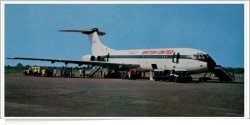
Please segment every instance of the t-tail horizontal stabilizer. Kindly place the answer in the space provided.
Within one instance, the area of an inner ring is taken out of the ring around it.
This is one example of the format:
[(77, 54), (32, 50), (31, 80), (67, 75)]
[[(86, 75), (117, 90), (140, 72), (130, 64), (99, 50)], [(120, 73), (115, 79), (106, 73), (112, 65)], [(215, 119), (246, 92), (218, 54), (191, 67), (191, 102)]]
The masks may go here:
[(80, 32), (84, 34), (88, 34), (87, 35), (91, 34), (95, 32), (97, 32), (98, 35), (102, 35), (100, 36), (107, 34), (104, 32), (98, 30), (100, 29), (96, 28), (94, 28), (90, 30), (73, 30), (75, 29), (71, 30), (73, 29), (69, 30), (60, 30), (58, 31), (65, 32)]

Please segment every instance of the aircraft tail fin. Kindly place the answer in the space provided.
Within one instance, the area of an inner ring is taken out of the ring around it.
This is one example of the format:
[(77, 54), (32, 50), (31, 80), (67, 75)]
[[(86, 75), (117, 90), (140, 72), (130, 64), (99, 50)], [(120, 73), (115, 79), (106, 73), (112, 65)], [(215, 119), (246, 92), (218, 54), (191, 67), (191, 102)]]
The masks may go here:
[(90, 30), (60, 30), (58, 31), (65, 32), (78, 32), (88, 35), (89, 37), (92, 48), (92, 54), (96, 56), (100, 56), (107, 55), (113, 51), (115, 50), (108, 47), (102, 43), (99, 37), (104, 35), (107, 33), (98, 30), (98, 28), (94, 28)]

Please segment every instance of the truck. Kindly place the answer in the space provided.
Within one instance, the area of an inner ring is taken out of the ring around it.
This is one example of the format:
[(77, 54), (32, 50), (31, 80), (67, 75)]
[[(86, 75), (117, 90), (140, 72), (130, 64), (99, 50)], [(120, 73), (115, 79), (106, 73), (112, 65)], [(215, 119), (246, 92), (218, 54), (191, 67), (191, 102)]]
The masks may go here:
[(155, 69), (153, 72), (153, 78), (155, 81), (164, 80), (162, 81), (171, 80), (174, 78), (174, 75), (173, 75), (171, 70), (167, 70)]
[(190, 82), (192, 81), (192, 77), (191, 76), (188, 72), (188, 71), (183, 69), (167, 70), (155, 69), (153, 72), (153, 79), (156, 81), (162, 80), (165, 81), (167, 80), (177, 82)]

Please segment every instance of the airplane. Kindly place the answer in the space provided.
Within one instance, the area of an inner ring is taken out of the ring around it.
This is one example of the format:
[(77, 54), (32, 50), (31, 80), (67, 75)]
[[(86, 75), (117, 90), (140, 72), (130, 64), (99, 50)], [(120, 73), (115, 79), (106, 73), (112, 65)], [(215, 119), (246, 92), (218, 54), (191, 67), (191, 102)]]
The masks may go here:
[(144, 49), (122, 50), (116, 50), (108, 47), (101, 42), (100, 37), (107, 33), (101, 31), (100, 32), (98, 28), (94, 28), (90, 30), (58, 30), (64, 32), (71, 32), (82, 33), (89, 36), (89, 39), (91, 44), (92, 54), (85, 55), (81, 57), (81, 60), (68, 60), (56, 59), (34, 58), (25, 58), (21, 57), (7, 58), (8, 59), (27, 60), (48, 61), (52, 63), (61, 62), (67, 64), (71, 63), (72, 64), (77, 64), (80, 66), (84, 64), (89, 65), (94, 65), (106, 67), (116, 67), (135, 68), (139, 71), (153, 71), (154, 69), (171, 70), (175, 70), (182, 69), (188, 71), (190, 74), (206, 72), (210, 69), (212, 69), (216, 66), (215, 62), (209, 54), (203, 51), (197, 49), (191, 48), (172, 48), (150, 49)]

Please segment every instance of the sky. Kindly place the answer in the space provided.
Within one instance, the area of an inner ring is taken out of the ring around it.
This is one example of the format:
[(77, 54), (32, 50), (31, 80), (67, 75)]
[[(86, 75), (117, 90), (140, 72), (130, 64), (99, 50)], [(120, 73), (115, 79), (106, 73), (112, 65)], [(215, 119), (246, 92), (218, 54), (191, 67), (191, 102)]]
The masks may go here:
[[(73, 33), (57, 32), (61, 29), (84, 29), (99, 28), (99, 30), (108, 33), (100, 38), (104, 44), (113, 49), (133, 49), (156, 48), (195, 48), (207, 52), (215, 60), (217, 64), (227, 67), (244, 67), (244, 4), (68, 4), (5, 4), (5, 57), (22, 57), (64, 59), (79, 60), (84, 54), (91, 54), (91, 50), (88, 37), (80, 33)], [(36, 61), (5, 60), (5, 65), (15, 65), (20, 62), (24, 65), (47, 65), (58, 66), (64, 64)]]

